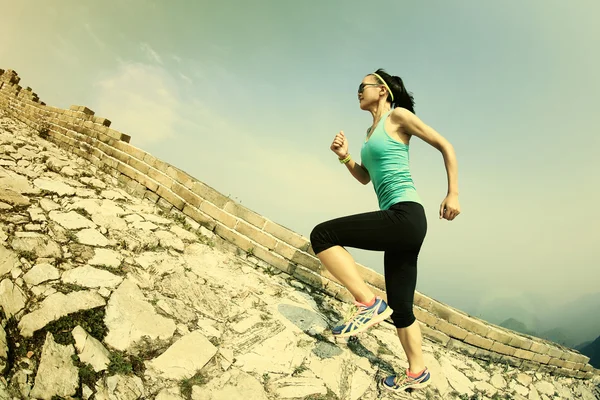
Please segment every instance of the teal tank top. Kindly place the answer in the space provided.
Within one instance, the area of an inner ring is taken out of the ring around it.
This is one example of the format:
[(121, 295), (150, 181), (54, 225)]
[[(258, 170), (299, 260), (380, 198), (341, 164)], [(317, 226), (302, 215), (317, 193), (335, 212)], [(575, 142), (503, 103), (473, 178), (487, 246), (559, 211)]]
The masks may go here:
[(370, 137), (363, 142), (361, 150), (361, 157), (362, 165), (368, 170), (381, 210), (386, 210), (394, 204), (402, 201), (421, 202), (410, 173), (409, 164), (409, 146), (389, 136), (384, 127), (390, 111), (382, 116)]

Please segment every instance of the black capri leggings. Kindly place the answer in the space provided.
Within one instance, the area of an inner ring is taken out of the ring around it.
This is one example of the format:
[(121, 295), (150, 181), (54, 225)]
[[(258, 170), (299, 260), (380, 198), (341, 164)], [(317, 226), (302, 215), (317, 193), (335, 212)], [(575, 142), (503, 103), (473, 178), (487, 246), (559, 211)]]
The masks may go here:
[(399, 202), (388, 209), (342, 217), (318, 224), (311, 233), (310, 238), (315, 255), (335, 245), (345, 246), (368, 250), (384, 251), (384, 272), (388, 304), (394, 310), (391, 318), (397, 328), (409, 327), (416, 319), (413, 313), (414, 292), (416, 287), (417, 273), (417, 258), (427, 230), (427, 221), (423, 207), (417, 202)]

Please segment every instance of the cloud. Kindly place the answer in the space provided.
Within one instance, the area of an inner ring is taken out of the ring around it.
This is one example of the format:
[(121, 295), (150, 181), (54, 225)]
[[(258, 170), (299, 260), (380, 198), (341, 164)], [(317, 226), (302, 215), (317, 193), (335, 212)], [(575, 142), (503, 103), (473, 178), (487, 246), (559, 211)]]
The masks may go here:
[(175, 55), (171, 55), (171, 58), (174, 60), (178, 63), (182, 63), (182, 60), (179, 56)]
[(150, 60), (162, 65), (163, 63), (161, 56), (148, 44), (144, 42), (140, 44), (140, 48)]
[(87, 33), (89, 34), (99, 47), (104, 48), (106, 48), (106, 44), (96, 35), (91, 26), (87, 23), (86, 23), (83, 25)]
[(193, 80), (184, 74), (180, 72), (179, 71), (179, 75), (182, 79), (191, 84), (193, 83)]
[(132, 142), (136, 146), (159, 142), (176, 135), (178, 121), (183, 117), (179, 113), (182, 103), (175, 89), (176, 85), (173, 78), (161, 67), (138, 63), (123, 62), (115, 72), (99, 81), (95, 84), (97, 96), (93, 102), (93, 106), (99, 115), (109, 116), (112, 123), (113, 128), (132, 136)]

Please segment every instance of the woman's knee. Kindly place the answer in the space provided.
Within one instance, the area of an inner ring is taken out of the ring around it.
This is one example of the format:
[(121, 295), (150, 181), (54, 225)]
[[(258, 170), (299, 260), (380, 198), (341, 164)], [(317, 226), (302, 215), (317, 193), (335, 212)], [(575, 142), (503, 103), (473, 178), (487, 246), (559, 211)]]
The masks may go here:
[(336, 246), (332, 238), (332, 235), (328, 227), (328, 221), (319, 224), (314, 227), (310, 234), (310, 240), (313, 251), (317, 254), (331, 247)]
[(391, 318), (396, 328), (405, 328), (411, 325), (415, 322), (416, 318), (413, 312), (413, 304), (403, 304), (399, 306), (397, 304), (396, 307), (392, 307), (393, 311)]

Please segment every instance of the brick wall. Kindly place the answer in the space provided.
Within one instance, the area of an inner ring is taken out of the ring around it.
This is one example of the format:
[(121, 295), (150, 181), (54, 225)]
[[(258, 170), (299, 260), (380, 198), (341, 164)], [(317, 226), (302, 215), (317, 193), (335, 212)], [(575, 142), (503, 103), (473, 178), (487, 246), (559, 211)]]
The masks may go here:
[[(167, 211), (178, 211), (255, 257), (309, 285), (343, 301), (352, 301), (352, 296), (320, 263), (313, 252), (308, 239), (246, 208), (181, 170), (130, 144), (130, 136), (110, 128), (111, 123), (108, 119), (95, 116), (93, 111), (83, 106), (71, 106), (69, 111), (45, 105), (31, 89), (19, 86), (20, 79), (15, 71), (0, 71), (0, 107), (12, 117), (21, 121), (36, 130), (47, 129), (47, 138), (61, 147), (86, 159), (118, 179), (130, 193), (148, 199)], [(475, 357), (506, 363), (517, 367), (579, 378), (589, 378), (600, 372), (589, 365), (589, 358), (572, 350), (538, 338), (526, 336), (485, 322), (416, 292), (414, 309), (425, 336), (448, 347)], [(375, 293), (386, 299), (384, 277), (359, 263), (358, 268), (363, 278)]]

